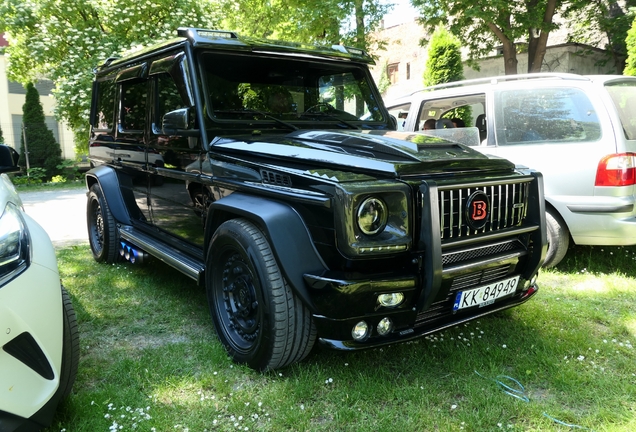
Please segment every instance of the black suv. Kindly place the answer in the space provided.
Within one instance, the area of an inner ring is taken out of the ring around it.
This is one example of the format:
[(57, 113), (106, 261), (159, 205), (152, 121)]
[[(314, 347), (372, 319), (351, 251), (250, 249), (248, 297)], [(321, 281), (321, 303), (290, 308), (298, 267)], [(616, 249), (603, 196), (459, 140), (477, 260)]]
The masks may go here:
[(137, 263), (151, 256), (181, 271), (205, 287), (217, 335), (234, 360), (260, 370), (280, 368), (305, 358), (316, 340), (334, 349), (353, 350), (408, 340), (525, 302), (537, 292), (536, 276), (545, 256), (546, 242), (542, 181), (539, 173), (517, 171), (510, 162), (477, 153), (463, 145), (416, 133), (398, 133), (367, 69), (372, 60), (364, 51), (341, 46), (321, 47), (243, 38), (231, 32), (180, 28), (175, 39), (121, 59), (110, 59), (96, 70), (91, 114), (90, 160), (93, 167), (86, 176), (88, 191), (87, 217), (91, 247), (96, 261), (111, 263), (123, 257)]

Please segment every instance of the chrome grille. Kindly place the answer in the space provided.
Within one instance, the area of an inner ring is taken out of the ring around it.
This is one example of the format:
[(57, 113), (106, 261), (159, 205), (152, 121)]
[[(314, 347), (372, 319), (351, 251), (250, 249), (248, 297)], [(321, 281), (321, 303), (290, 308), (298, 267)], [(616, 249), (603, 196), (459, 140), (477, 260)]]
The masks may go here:
[[(526, 216), (529, 188), (529, 181), (521, 183), (510, 183), (487, 185), (480, 185), (472, 187), (439, 187), (438, 195), (440, 222), (440, 232), (442, 241), (461, 238), (520, 225)], [(468, 199), (475, 191), (482, 191), (488, 196), (490, 207), (490, 214), (483, 228), (476, 230), (471, 228), (466, 221), (466, 210)]]

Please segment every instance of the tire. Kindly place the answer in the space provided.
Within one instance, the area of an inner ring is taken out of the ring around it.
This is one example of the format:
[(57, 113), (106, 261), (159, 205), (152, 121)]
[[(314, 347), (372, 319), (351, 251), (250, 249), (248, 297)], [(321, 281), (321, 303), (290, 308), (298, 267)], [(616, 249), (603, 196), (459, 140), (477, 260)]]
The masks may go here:
[(61, 370), (59, 387), (57, 391), (61, 399), (66, 399), (70, 394), (77, 375), (79, 362), (80, 346), (78, 327), (76, 317), (70, 297), (67, 291), (62, 286), (63, 314), (63, 344)]
[(548, 268), (556, 266), (564, 257), (566, 255), (569, 245), (569, 231), (560, 216), (551, 210), (546, 210), (546, 223), (548, 243), (548, 248), (543, 266), (543, 267)]
[(112, 263), (116, 262), (119, 257), (117, 232), (114, 219), (103, 194), (101, 187), (96, 183), (90, 187), (87, 205), (87, 223), (89, 242), (94, 258), (97, 262)]
[(261, 371), (277, 369), (301, 360), (310, 353), (316, 338), (316, 329), (309, 311), (292, 291), (280, 271), (269, 244), (260, 230), (252, 223), (244, 219), (233, 219), (223, 223), (214, 233), (207, 256), (206, 291), (211, 315), (219, 338), (234, 361), (246, 364), (252, 368)]

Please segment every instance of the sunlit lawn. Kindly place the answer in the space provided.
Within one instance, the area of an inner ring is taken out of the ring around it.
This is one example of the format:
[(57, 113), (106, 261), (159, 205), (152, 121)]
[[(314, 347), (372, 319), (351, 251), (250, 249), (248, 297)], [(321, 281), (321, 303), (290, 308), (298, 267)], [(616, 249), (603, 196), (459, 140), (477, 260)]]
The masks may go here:
[[(51, 431), (236, 431), (240, 430), (261, 431), (487, 431), (570, 430), (577, 426), (597, 430), (636, 431), (636, 296), (634, 262), (636, 248), (576, 248), (556, 270), (542, 272), (540, 293), (523, 306), (415, 342), (347, 354), (316, 349), (304, 362), (280, 371), (262, 374), (230, 362), (214, 333), (203, 290), (177, 272), (157, 263), (136, 267), (129, 264), (101, 265), (94, 262), (86, 245), (59, 250), (59, 264), (64, 284), (72, 295), (79, 321), (82, 343), (80, 370), (71, 398), (61, 406)], [(516, 391), (506, 393), (498, 381)]]

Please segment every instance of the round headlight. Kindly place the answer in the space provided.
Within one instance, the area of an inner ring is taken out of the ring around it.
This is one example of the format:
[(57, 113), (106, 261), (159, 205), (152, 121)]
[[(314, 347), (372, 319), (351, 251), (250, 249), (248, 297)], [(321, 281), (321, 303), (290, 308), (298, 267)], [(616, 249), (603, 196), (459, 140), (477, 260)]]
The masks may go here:
[(388, 217), (388, 212), (386, 204), (380, 199), (371, 197), (364, 200), (358, 208), (357, 217), (358, 226), (365, 235), (374, 235), (383, 231), (386, 226)]
[(403, 302), (404, 298), (404, 294), (400, 292), (397, 293), (383, 294), (378, 295), (378, 302), (381, 306), (388, 307), (394, 307), (399, 305)]

